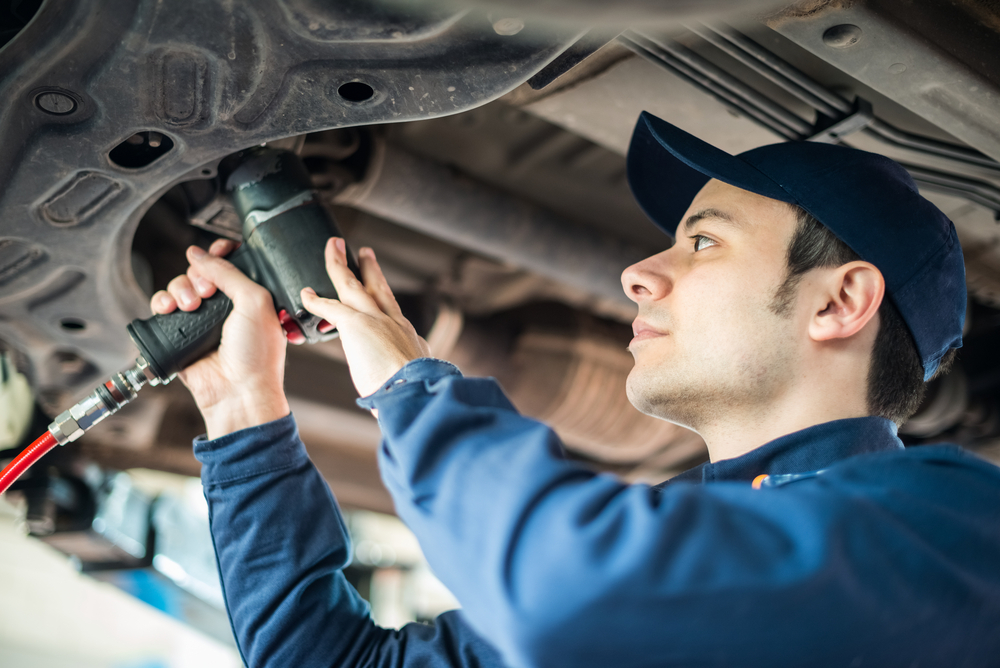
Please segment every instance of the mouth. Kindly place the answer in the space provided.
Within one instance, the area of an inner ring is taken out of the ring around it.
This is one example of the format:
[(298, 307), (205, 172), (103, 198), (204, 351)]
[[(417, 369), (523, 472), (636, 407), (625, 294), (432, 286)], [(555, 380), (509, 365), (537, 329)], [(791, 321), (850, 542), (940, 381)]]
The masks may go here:
[(655, 338), (666, 336), (667, 333), (654, 328), (643, 320), (637, 319), (632, 324), (634, 337), (629, 344), (630, 348), (637, 343), (643, 341)]

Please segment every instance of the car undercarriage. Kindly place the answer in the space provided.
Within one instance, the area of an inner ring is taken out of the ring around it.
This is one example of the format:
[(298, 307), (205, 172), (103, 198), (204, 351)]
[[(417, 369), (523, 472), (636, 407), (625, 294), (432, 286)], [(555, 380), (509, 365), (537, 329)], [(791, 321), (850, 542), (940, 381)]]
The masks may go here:
[[(234, 152), (264, 143), (298, 152), (351, 247), (373, 246), (404, 309), (436, 356), (453, 361), (468, 374), (496, 376), (518, 408), (553, 425), (573, 457), (631, 480), (658, 482), (708, 457), (698, 435), (639, 413), (624, 395), (634, 306), (620, 289), (621, 269), (671, 244), (641, 213), (627, 189), (624, 156), (635, 120), (644, 109), (732, 153), (779, 141), (837, 142), (890, 156), (905, 165), (923, 192), (953, 219), (963, 245), (970, 298), (965, 344), (951, 373), (933, 382), (921, 410), (900, 431), (910, 445), (948, 439), (1000, 462), (1000, 6), (986, 0), (810, 0), (789, 6), (777, 2), (449, 3), (188, 0), (7, 2), (0, 66), (0, 342), (6, 355), (4, 381), (23, 375), (43, 422), (135, 357), (124, 325), (148, 314), (148, 298), (186, 267), (185, 247), (240, 236), (240, 223), (221, 190), (218, 164)], [(42, 535), (77, 530), (90, 505), (61, 491), (93, 463), (107, 471), (141, 467), (197, 476), (190, 440), (204, 430), (196, 409), (180, 382), (153, 390), (69, 448), (34, 483), (33, 531)], [(309, 452), (344, 506), (393, 512), (375, 467), (379, 428), (356, 399), (338, 341), (290, 348), (285, 386)]]

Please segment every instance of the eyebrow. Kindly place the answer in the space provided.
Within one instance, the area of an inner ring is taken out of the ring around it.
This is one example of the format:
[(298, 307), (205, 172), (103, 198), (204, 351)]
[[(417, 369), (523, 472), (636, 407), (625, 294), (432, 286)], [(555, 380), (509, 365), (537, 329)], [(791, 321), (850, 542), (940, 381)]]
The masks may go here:
[(688, 217), (683, 224), (684, 231), (688, 232), (701, 220), (710, 218), (719, 220), (733, 227), (742, 229), (746, 227), (746, 222), (733, 217), (728, 213), (719, 209), (709, 208), (697, 212)]

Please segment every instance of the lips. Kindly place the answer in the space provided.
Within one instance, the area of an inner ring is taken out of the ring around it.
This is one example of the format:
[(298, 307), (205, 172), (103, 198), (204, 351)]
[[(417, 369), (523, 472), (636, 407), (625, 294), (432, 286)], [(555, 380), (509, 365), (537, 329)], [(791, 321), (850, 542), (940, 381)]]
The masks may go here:
[(640, 319), (636, 319), (633, 323), (633, 331), (634, 337), (631, 342), (630, 346), (640, 341), (666, 336), (666, 332), (657, 329), (653, 327), (646, 322)]

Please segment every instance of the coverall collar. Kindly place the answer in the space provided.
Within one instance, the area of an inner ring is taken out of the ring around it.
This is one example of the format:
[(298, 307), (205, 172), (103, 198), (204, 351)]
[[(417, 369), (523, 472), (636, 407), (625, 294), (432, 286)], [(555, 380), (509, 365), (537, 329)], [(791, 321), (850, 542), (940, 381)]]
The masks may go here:
[(872, 417), (837, 420), (817, 425), (780, 437), (736, 458), (704, 463), (656, 486), (660, 488), (674, 482), (751, 481), (760, 474), (777, 475), (801, 473), (823, 469), (838, 461), (861, 454), (903, 449), (903, 444), (898, 437), (896, 424), (886, 418)]

